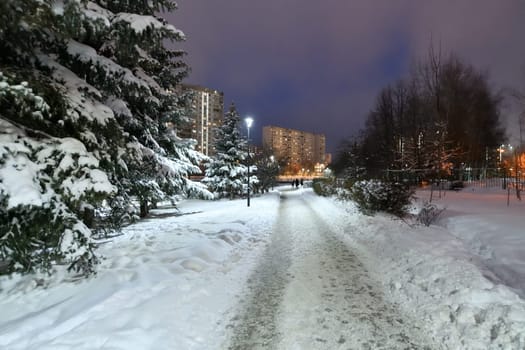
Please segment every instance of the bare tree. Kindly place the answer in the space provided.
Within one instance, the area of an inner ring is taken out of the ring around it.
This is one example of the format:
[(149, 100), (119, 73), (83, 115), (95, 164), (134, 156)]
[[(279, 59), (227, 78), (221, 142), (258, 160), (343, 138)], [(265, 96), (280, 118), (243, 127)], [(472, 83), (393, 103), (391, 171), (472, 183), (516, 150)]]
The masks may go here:
[(452, 55), (445, 60), (441, 53), (441, 48), (436, 49), (431, 42), (428, 52), (428, 57), (414, 68), (409, 79), (399, 81), (382, 89), (378, 95), (375, 104), (368, 115), (357, 154), (361, 156), (359, 163), (365, 166), (368, 177), (376, 177), (392, 173), (404, 175), (411, 172), (411, 179), (420, 180), (424, 177), (441, 183), (444, 177), (454, 179), (451, 168), (458, 169), (469, 167), (488, 167), (490, 160), (495, 165), (496, 157), (489, 158), (489, 150), (495, 150), (504, 140), (504, 133), (500, 120), (500, 111), (501, 97), (491, 91), (485, 74), (476, 70)]

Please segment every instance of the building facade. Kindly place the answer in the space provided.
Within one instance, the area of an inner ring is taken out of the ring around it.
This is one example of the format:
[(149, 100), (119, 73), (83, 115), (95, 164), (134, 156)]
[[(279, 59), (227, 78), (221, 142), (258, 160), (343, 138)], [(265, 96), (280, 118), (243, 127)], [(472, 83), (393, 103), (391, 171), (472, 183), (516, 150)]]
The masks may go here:
[(214, 146), (215, 131), (222, 123), (224, 112), (224, 93), (219, 91), (200, 86), (183, 84), (181, 87), (182, 91), (191, 93), (191, 108), (192, 112), (190, 116), (190, 123), (179, 130), (180, 137), (196, 139), (197, 143), (196, 149), (209, 157), (215, 153)]
[(291, 129), (272, 126), (265, 126), (263, 129), (263, 149), (272, 154), (278, 159), (286, 165), (286, 171), (290, 173), (296, 173), (308, 171), (314, 172), (326, 166), (326, 142), (324, 134), (317, 134)]

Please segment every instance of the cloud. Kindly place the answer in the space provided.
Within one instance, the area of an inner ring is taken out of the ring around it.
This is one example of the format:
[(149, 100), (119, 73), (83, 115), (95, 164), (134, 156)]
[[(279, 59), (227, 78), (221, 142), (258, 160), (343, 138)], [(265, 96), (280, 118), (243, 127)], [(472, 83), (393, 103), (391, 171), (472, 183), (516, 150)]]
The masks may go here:
[(520, 79), (518, 74), (521, 66), (525, 63), (525, 44), (522, 38), (524, 32), (525, 2), (518, 0), (506, 0), (500, 1), (479, 0), (475, 1), (448, 1), (418, 2), (410, 8), (411, 27), (409, 31), (413, 45), (413, 49), (416, 54), (422, 55), (429, 44), (429, 38), (432, 33), (435, 41), (439, 41), (445, 50), (455, 52), (469, 62), (481, 69), (489, 70), (493, 78), (497, 83), (513, 85)]
[(212, 87), (224, 91), (226, 103), (234, 99), (242, 112), (250, 112), (258, 117), (258, 125), (275, 124), (326, 133), (330, 149), (334, 150), (338, 140), (351, 135), (353, 130), (361, 126), (379, 90), (387, 84), (407, 75), (412, 62), (426, 54), (431, 36), (440, 44), (444, 52), (453, 51), (466, 61), (481, 69), (489, 71), (491, 79), (498, 87), (515, 86), (524, 80), (525, 46), (522, 36), (525, 31), (525, 3), (521, 0), (464, 0), (460, 1), (372, 0), (328, 0), (320, 1), (276, 0), (257, 1), (243, 0), (179, 0), (179, 9), (168, 20), (184, 31), (189, 39), (183, 47), (188, 53), (188, 61), (192, 67), (191, 82)]

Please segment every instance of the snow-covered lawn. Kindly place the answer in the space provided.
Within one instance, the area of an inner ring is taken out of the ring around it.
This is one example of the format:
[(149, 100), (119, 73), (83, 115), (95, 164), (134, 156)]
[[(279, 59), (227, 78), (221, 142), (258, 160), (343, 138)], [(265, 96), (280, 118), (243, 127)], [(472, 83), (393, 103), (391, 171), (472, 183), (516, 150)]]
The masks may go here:
[[(467, 188), (459, 192), (448, 192), (439, 199), (434, 192), (434, 203), (446, 209), (436, 224), (429, 227), (409, 225), (405, 222), (381, 215), (372, 218), (353, 214), (349, 215), (346, 221), (340, 219), (334, 221), (343, 224), (343, 229), (348, 231), (348, 239), (364, 253), (364, 257), (393, 299), (405, 310), (421, 320), (436, 340), (440, 340), (450, 349), (525, 349), (525, 302), (517, 295), (525, 291), (508, 288), (500, 277), (500, 271), (514, 286), (524, 286), (523, 270), (515, 269), (525, 263), (525, 254), (514, 253), (525, 248), (524, 228), (525, 220), (525, 204), (514, 200), (508, 208), (506, 202), (506, 192), (499, 190), (484, 190), (476, 188)], [(417, 196), (418, 207), (431, 196), (428, 191), (418, 191)]]
[(3, 277), (0, 281), (0, 349), (215, 349), (224, 336), (223, 313), (233, 306), (254, 260), (268, 238), (278, 209), (279, 199), (277, 192), (263, 198), (254, 198), (251, 208), (246, 208), (246, 201), (186, 201), (180, 205), (180, 212), (190, 214), (145, 220), (127, 228), (122, 236), (116, 237), (101, 246), (100, 253), (105, 256), (96, 277), (77, 283), (59, 283), (60, 273), (47, 289), (34, 288), (34, 279), (17, 277), (10, 279)]
[[(267, 244), (279, 212), (279, 193), (275, 192), (253, 199), (249, 209), (243, 200), (206, 202), (202, 201), (186, 201), (179, 204), (180, 216), (173, 210), (158, 210), (159, 217), (145, 220), (126, 228), (124, 235), (116, 237), (101, 245), (100, 253), (105, 256), (96, 277), (78, 282), (65, 282), (61, 272), (43, 282), (31, 277), (0, 277), (0, 349), (222, 349), (229, 333), (229, 323), (246, 281)], [(357, 253), (371, 273), (383, 286), (387, 297), (421, 322), (421, 327), (447, 349), (525, 349), (525, 302), (517, 294), (525, 295), (525, 205), (514, 200), (507, 208), (505, 194), (502, 190), (483, 191), (467, 188), (459, 192), (449, 192), (435, 203), (447, 208), (438, 222), (430, 227), (418, 226), (382, 215), (368, 217), (358, 214), (352, 204), (315, 196), (309, 189), (301, 190), (318, 214), (327, 218), (332, 227)], [(428, 192), (418, 192), (418, 204), (428, 197)], [(45, 283), (45, 287), (35, 288), (35, 283)]]
[(496, 275), (497, 279), (512, 287), (523, 299), (525, 295), (525, 201), (519, 201), (513, 192), (510, 192), (509, 203), (507, 207), (507, 192), (500, 189), (486, 189), (471, 187), (458, 193), (450, 192), (436, 202), (447, 208), (440, 223), (444, 227), (463, 242), (468, 250), (480, 258), (484, 266)]

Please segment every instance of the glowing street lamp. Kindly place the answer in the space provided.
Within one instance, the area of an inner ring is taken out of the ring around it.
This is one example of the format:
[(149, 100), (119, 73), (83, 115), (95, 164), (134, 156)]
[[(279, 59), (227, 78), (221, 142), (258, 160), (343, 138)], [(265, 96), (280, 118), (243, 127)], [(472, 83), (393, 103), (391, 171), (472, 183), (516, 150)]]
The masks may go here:
[(250, 207), (250, 149), (249, 145), (250, 141), (250, 129), (252, 125), (254, 120), (250, 117), (245, 118), (245, 120), (247, 128), (247, 141), (248, 155), (247, 174), (248, 172), (247, 182), (248, 186), (247, 187), (247, 207)]

